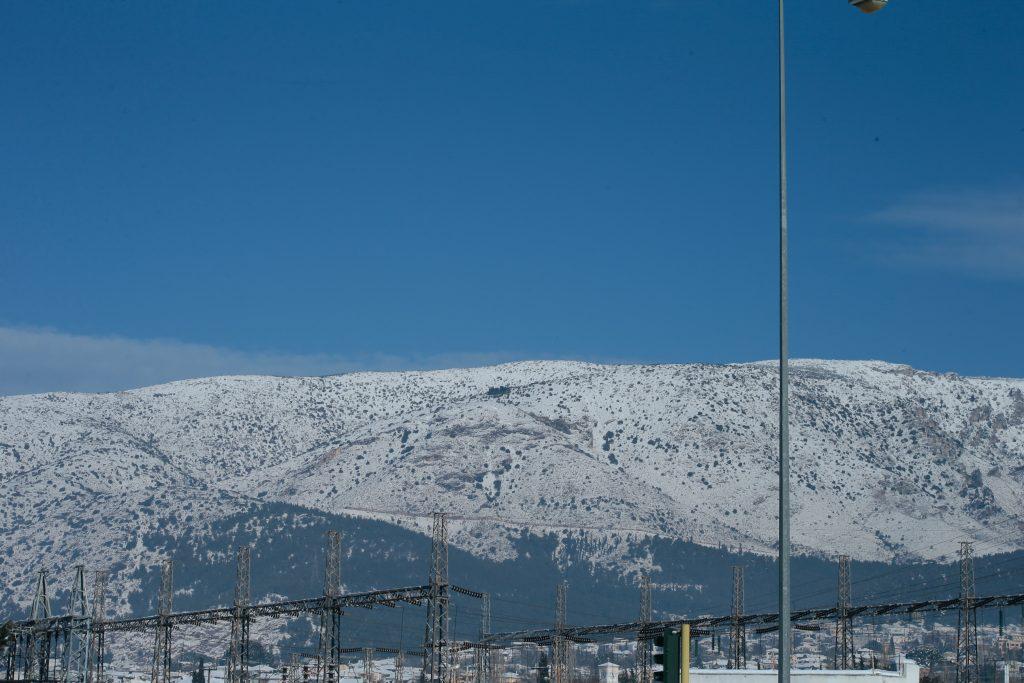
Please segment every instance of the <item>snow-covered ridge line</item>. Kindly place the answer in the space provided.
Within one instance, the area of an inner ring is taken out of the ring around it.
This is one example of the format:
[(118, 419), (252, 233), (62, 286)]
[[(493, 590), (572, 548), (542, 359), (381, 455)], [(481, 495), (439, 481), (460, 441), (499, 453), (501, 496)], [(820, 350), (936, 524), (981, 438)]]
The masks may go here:
[[(534, 360), (514, 361), (481, 367), (422, 370), (379, 370), (357, 371), (328, 375), (219, 375), (179, 380), (118, 391), (94, 392), (74, 392), (60, 391), (10, 395), (5, 398), (92, 396), (147, 393), (156, 392), (194, 383), (263, 380), (273, 379), (284, 380), (334, 381), (340, 379), (364, 380), (384, 376), (446, 375), (457, 372), (469, 373), (478, 370), (494, 370), (533, 366), (576, 366), (582, 369), (607, 369), (621, 367), (652, 367), (669, 369), (687, 367), (721, 368), (751, 366), (777, 366), (779, 360), (773, 359), (736, 363), (652, 364), (634, 364), (600, 363), (570, 360)], [(837, 366), (845, 364), (864, 366), (875, 366), (897, 372), (903, 371), (947, 377), (959, 377), (976, 380), (998, 380), (1015, 381), (1012, 377), (963, 375), (952, 371), (942, 372), (922, 371), (905, 364), (896, 364), (878, 359), (858, 360), (834, 360), (814, 358), (790, 359), (791, 367), (796, 368), (826, 365)]]
[[(629, 570), (638, 560), (626, 552), (633, 535), (650, 535), (771, 552), (775, 523), (776, 370), (772, 361), (724, 365), (603, 365), (571, 361), (524, 361), (488, 367), (418, 372), (357, 373), (325, 377), (218, 376), (107, 394), (41, 394), (0, 398), (0, 553), (14, 560), (0, 565), (0, 579), (22, 587), (39, 561), (146, 566), (162, 552), (141, 539), (205, 527), (258, 501), (381, 519), (423, 532), (426, 523), (415, 515), (442, 508), (454, 515), (454, 543), (481, 556), (505, 560), (515, 555), (511, 538), (526, 519), (528, 533), (542, 534), (562, 529), (623, 547), (623, 551), (593, 560)], [(794, 360), (792, 396), (794, 543), (810, 554), (844, 553), (863, 559), (951, 556), (957, 537), (977, 538), (981, 554), (1021, 547), (1024, 473), (1024, 381), (930, 373), (876, 361)]]

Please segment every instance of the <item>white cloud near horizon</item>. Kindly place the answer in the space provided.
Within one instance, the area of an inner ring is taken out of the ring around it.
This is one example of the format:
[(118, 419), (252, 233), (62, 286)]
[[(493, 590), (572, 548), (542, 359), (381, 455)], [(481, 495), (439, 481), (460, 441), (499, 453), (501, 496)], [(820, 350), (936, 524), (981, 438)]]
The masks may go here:
[(256, 374), (296, 376), (337, 374), (354, 371), (431, 369), (486, 365), (523, 359), (512, 353), (456, 353), (406, 357), (384, 354), (350, 357), (328, 354), (293, 354), (245, 351), (173, 340), (142, 340), (116, 336), (94, 336), (70, 334), (50, 329), (0, 326), (0, 395), (9, 395), (63, 391), (80, 392), (117, 391), (184, 379), (221, 375)]
[(1024, 182), (991, 190), (963, 189), (917, 193), (870, 215), (873, 222), (894, 226), (898, 231), (899, 244), (888, 244), (884, 255), (886, 259), (903, 263), (968, 272), (972, 274), (1016, 279), (1024, 277)]

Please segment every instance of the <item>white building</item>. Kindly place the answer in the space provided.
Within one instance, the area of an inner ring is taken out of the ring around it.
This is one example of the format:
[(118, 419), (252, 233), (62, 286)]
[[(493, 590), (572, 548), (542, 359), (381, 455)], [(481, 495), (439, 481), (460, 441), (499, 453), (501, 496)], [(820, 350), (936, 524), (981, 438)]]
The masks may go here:
[(620, 665), (610, 662), (606, 662), (599, 665), (598, 664), (599, 678), (600, 683), (618, 683), (620, 670)]
[[(822, 670), (792, 669), (791, 674), (794, 683), (918, 683), (920, 676), (920, 668), (913, 660), (902, 660), (898, 671), (880, 670)], [(691, 669), (689, 673), (690, 683), (770, 683), (777, 678), (778, 672), (772, 669), (755, 670), (703, 669)]]

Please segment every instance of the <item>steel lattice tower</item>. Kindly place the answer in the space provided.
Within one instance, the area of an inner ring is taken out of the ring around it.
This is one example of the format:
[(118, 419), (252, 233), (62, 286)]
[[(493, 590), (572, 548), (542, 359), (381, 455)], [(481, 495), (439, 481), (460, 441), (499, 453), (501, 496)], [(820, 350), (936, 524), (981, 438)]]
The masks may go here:
[[(26, 637), (24, 672), (23, 678), (27, 681), (46, 681), (50, 679), (50, 656), (52, 632), (46, 627), (32, 626)], [(40, 569), (38, 576), (36, 589), (31, 610), (31, 617), (33, 621), (48, 619), (53, 616), (51, 608), (46, 569)]]
[(291, 654), (288, 676), (289, 683), (301, 683), (302, 679), (300, 656), (297, 652)]
[(89, 661), (89, 646), (91, 638), (91, 615), (88, 607), (85, 586), (85, 570), (83, 565), (77, 565), (75, 570), (70, 599), (66, 611), (67, 624), (64, 629), (64, 646), (62, 656), (62, 673), (60, 679), (62, 683), (86, 683)]
[(424, 677), (428, 683), (448, 683), (449, 600), (447, 519), (445, 513), (435, 512), (433, 516), (430, 587), (428, 603), (428, 616), (426, 628)]
[[(652, 683), (653, 677), (653, 659), (652, 642), (648, 637), (637, 641), (636, 651), (638, 678), (638, 683)], [(639, 619), (642, 624), (649, 624), (652, 619), (651, 584), (650, 576), (645, 573), (641, 576), (640, 595), (640, 608)]]
[(17, 663), (18, 646), (20, 639), (20, 632), (16, 628), (13, 633), (13, 637), (6, 647), (0, 647), (5, 653), (5, 680), (9, 681), (14, 680)]
[(973, 553), (973, 544), (969, 542), (960, 542), (960, 571), (961, 587), (957, 639), (957, 662), (956, 683), (978, 683), (980, 676), (978, 650), (977, 617), (975, 603), (975, 583)]
[(489, 670), (490, 676), (488, 683), (501, 683), (504, 677), (504, 650), (496, 646), (492, 646), (488, 653), (490, 660)]
[(394, 679), (395, 683), (403, 683), (404, 675), (404, 660), (405, 654), (403, 650), (399, 649), (395, 656)]
[(327, 532), (327, 543), (325, 557), (325, 575), (323, 606), (320, 613), (320, 626), (317, 665), (317, 683), (328, 683), (340, 679), (340, 640), (342, 611), (338, 602), (341, 591), (341, 535), (339, 531), (331, 530)]
[(835, 647), (833, 668), (839, 670), (845, 670), (853, 667), (853, 654), (852, 619), (849, 613), (851, 602), (850, 558), (846, 555), (840, 555), (837, 592), (837, 603), (835, 633)]
[(489, 593), (483, 593), (481, 597), (481, 625), (479, 634), (478, 643), (474, 650), (474, 670), (476, 683), (489, 683), (491, 679), (490, 670), (492, 663), (492, 659), (489, 646), (481, 644), (482, 640), (491, 632), (491, 603)]
[(741, 669), (746, 667), (746, 630), (742, 619), (744, 611), (744, 568), (740, 564), (732, 567), (733, 579), (732, 602), (730, 633), (730, 669)]
[(92, 618), (93, 626), (91, 634), (90, 652), (90, 664), (88, 672), (88, 683), (101, 683), (104, 677), (105, 643), (105, 635), (103, 627), (103, 623), (106, 617), (106, 602), (107, 584), (109, 577), (109, 572), (103, 570), (95, 572), (93, 584), (92, 603)]
[(242, 683), (248, 679), (250, 617), (248, 608), (251, 604), (251, 548), (247, 545), (238, 547), (237, 556), (234, 601), (231, 619), (229, 654), (227, 665), (227, 683)]
[(567, 583), (563, 581), (556, 586), (555, 635), (552, 640), (552, 668), (551, 683), (570, 683), (572, 674), (571, 649), (571, 643), (562, 633), (566, 627), (566, 601)]
[(364, 683), (372, 683), (374, 652), (374, 648), (363, 648), (363, 679)]
[(171, 683), (171, 634), (172, 626), (169, 618), (173, 610), (173, 561), (169, 558), (163, 561), (161, 569), (161, 579), (158, 600), (158, 606), (159, 622), (156, 628), (151, 676), (151, 683)]

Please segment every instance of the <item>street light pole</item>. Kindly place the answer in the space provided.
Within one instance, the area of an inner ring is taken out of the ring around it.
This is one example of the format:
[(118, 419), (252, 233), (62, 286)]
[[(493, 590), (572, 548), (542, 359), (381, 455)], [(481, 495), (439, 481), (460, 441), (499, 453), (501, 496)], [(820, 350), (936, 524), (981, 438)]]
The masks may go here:
[[(788, 307), (788, 242), (786, 87), (784, 14), (784, 0), (778, 0), (779, 138), (779, 305), (779, 449), (778, 586), (779, 652), (778, 683), (790, 683), (792, 639), (790, 589), (790, 475), (789, 430)], [(850, 4), (865, 13), (873, 13), (885, 7), (889, 0), (849, 0)]]
[(778, 580), (779, 650), (778, 683), (789, 683), (791, 663), (790, 594), (789, 416), (788, 411), (788, 244), (787, 174), (786, 135), (786, 89), (784, 22), (784, 0), (778, 0), (779, 128), (779, 296), (779, 479)]

